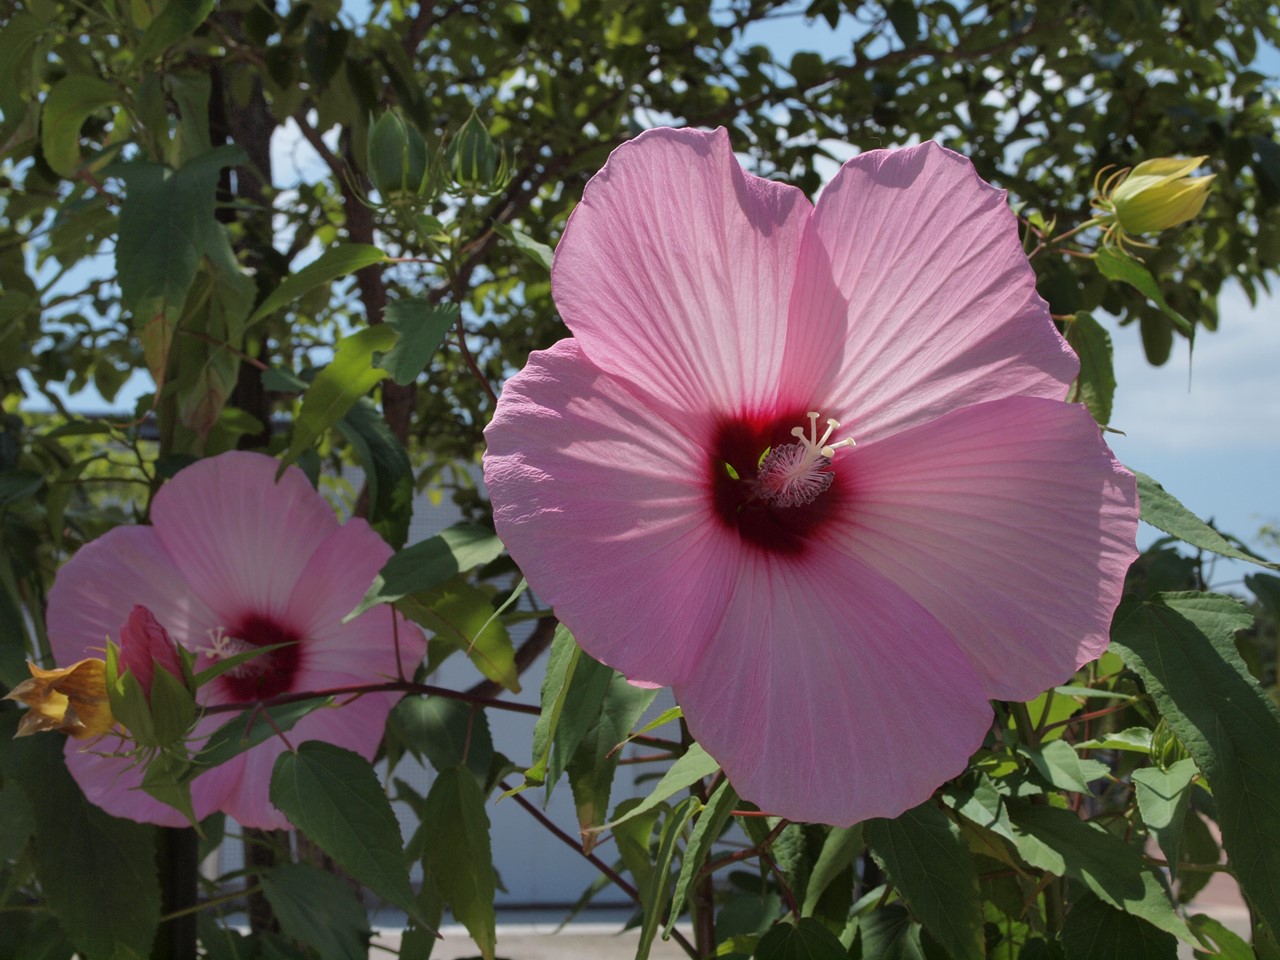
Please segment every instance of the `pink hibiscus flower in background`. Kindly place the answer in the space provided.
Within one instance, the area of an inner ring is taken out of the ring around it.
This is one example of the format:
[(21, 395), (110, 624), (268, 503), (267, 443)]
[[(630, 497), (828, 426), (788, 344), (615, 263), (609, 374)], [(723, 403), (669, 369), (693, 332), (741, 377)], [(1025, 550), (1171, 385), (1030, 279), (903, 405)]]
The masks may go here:
[[(297, 468), (289, 468), (276, 484), (277, 459), (260, 454), (232, 451), (187, 466), (157, 493), (151, 508), (152, 526), (118, 526), (79, 550), (59, 572), (49, 597), (48, 632), (56, 661), (70, 663), (103, 646), (130, 618), (135, 605), (144, 606), (175, 641), (198, 653), (197, 671), (220, 658), (258, 646), (292, 644), (248, 661), (201, 688), (199, 698), (205, 704), (240, 703), (290, 693), (378, 682), (412, 674), (426, 647), (421, 631), (401, 619), (394, 628), (390, 607), (373, 608), (345, 625), (341, 619), (355, 608), (392, 550), (362, 519), (340, 524), (329, 505)], [(285, 744), (275, 737), (196, 778), (191, 789), (197, 818), (221, 810), (249, 828), (287, 829), (291, 824), (268, 800), (271, 771)], [(117, 749), (110, 736), (90, 745), (68, 740), (67, 765), (89, 799), (116, 816), (171, 826), (186, 824), (180, 813), (137, 789), (142, 773), (125, 759), (104, 755)], [(382, 737), (386, 716), (400, 695), (380, 692), (307, 715), (289, 732), (290, 741), (326, 740), (371, 759)], [(196, 733), (206, 735), (231, 718), (216, 713), (199, 722)]]
[(1005, 194), (982, 181), (967, 160), (934, 144), (866, 153), (843, 165), (814, 208), (797, 189), (742, 173), (725, 132), (658, 129), (619, 147), (588, 185), (555, 253), (552, 290), (572, 337), (531, 356), (525, 369), (506, 383), (487, 437), (485, 472), (498, 530), (534, 590), (549, 603), (586, 651), (636, 682), (671, 685), (691, 732), (721, 765), (743, 798), (790, 819), (843, 824), (902, 813), (964, 768), (992, 721), (988, 698), (1029, 699), (1103, 652), (1126, 570), (1136, 553), (1137, 499), (1133, 477), (1117, 464), (1085, 408), (1061, 401), (1079, 366), (1038, 295)]

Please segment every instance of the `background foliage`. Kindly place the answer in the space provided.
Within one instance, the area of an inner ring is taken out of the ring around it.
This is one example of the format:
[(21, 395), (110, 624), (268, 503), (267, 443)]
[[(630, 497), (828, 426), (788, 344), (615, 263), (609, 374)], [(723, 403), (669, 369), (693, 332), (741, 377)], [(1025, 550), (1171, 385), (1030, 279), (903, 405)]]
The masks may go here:
[[(207, 885), (208, 909), (188, 914), (167, 885), (181, 860), (162, 831), (109, 819), (79, 797), (53, 735), (8, 743), (18, 710), (0, 709), (0, 956), (178, 956), (196, 932), (209, 956), (363, 956), (370, 926), (342, 871), (412, 919), (405, 951), (426, 950), (446, 906), (492, 958), (495, 920), (486, 802), (512, 785), (570, 783), (588, 848), (607, 820), (616, 844), (601, 872), (637, 902), (643, 950), (680, 915), (692, 921), (691, 953), (757, 957), (1174, 957), (1179, 939), (1212, 956), (1280, 957), (1280, 715), (1275, 706), (1280, 577), (1259, 565), (1234, 598), (1207, 591), (1204, 551), (1250, 560), (1241, 543), (1205, 527), (1152, 481), (1142, 483), (1144, 518), (1168, 534), (1139, 560), (1106, 657), (1033, 703), (998, 705), (998, 724), (968, 773), (901, 818), (837, 830), (752, 817), (671, 719), (649, 736), (676, 761), (648, 801), (609, 806), (618, 744), (652, 699), (587, 658), (527, 594), (494, 615), (516, 590), (473, 479), (497, 389), (530, 352), (566, 335), (549, 296), (548, 256), (585, 182), (617, 144), (654, 124), (726, 125), (751, 168), (814, 192), (846, 152), (934, 137), (969, 156), (1023, 216), (1042, 294), (1085, 363), (1076, 394), (1105, 426), (1115, 387), (1111, 338), (1093, 313), (1119, 319), (1115, 347), (1164, 364), (1176, 339), (1214, 331), (1219, 291), (1232, 279), (1253, 299), (1280, 264), (1280, 152), (1275, 81), (1257, 68), (1258, 50), (1280, 44), (1280, 16), (1254, 0), (984, 2), (630, 3), (607, 0), (351, 4), (257, 0), (18, 0), (0, 20), (0, 521), (0, 686), (16, 685), (28, 658), (48, 662), (42, 603), (57, 566), (80, 545), (119, 523), (144, 521), (155, 489), (190, 459), (237, 447), (268, 449), (317, 476), (344, 462), (362, 465), (368, 483), (352, 502), (397, 549), (404, 545), (415, 490), (454, 497), (474, 523), (403, 551), (370, 599), (392, 603), (435, 634), (424, 673), (458, 649), (470, 651), (478, 676), (461, 702), (412, 696), (392, 715), (385, 757), (424, 756), (439, 772), (427, 796), (394, 784), (424, 824), (405, 845), (385, 816), (383, 786), (334, 748), (308, 743), (278, 771), (272, 795), (309, 839)], [(1089, 218), (1094, 172), (1151, 156), (1204, 155), (1218, 178), (1205, 213), (1135, 262), (1088, 258), (1097, 236), (1051, 241)], [(494, 754), (481, 708), (549, 646), (549, 670), (528, 757)], [(1253, 910), (1253, 935), (1242, 939), (1184, 906), (1216, 871), (1235, 878)], [(848, 33), (848, 47), (834, 58), (769, 42), (774, 24), (817, 17)], [(91, 389), (134, 415), (103, 420), (68, 411), (59, 396)], [(220, 923), (247, 890), (254, 932), (246, 937)], [(358, 783), (362, 803), (347, 807), (324, 782)], [(536, 629), (518, 648), (508, 627), (528, 619)], [(421, 888), (408, 887), (407, 861), (423, 865)], [(204, 850), (221, 837), (221, 824), (205, 823)], [(84, 898), (86, 874), (110, 894)]]

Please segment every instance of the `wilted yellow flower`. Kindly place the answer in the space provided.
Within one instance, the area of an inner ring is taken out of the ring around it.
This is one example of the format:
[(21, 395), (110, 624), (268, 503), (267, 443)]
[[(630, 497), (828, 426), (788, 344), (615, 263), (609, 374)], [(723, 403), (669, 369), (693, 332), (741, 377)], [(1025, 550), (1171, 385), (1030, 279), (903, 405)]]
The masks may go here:
[(1102, 168), (1095, 179), (1094, 205), (1103, 211), (1100, 221), (1105, 225), (1104, 244), (1132, 242), (1134, 236), (1162, 231), (1197, 217), (1205, 203), (1214, 176), (1189, 177), (1208, 157), (1202, 156), (1193, 158), (1157, 158), (1145, 161), (1133, 168), (1118, 170), (1099, 186), (1099, 181), (1109, 168)]
[(115, 723), (107, 695), (105, 661), (91, 658), (82, 660), (66, 668), (46, 670), (28, 662), (31, 678), (19, 684), (3, 698), (23, 702), (30, 708), (20, 720), (16, 736), (24, 736), (49, 730), (59, 731), (80, 739), (94, 737), (109, 731)]

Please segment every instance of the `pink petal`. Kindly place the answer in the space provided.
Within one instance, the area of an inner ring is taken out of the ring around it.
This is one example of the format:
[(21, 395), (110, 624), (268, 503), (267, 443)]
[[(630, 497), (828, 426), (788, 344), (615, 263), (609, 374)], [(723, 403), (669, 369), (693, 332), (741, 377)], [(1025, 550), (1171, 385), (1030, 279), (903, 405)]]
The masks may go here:
[(120, 526), (82, 547), (59, 571), (49, 595), (47, 625), (55, 662), (67, 665), (87, 656), (104, 656), (107, 639), (115, 639), (135, 604), (146, 606), (174, 640), (192, 648), (205, 642), (207, 631), (219, 625), (216, 615), (190, 590), (152, 527)]
[(712, 515), (707, 476), (705, 417), (675, 425), (661, 402), (632, 391), (588, 361), (575, 339), (532, 354), (525, 369), (506, 383), (498, 410), (486, 433), (485, 482), (495, 504), (495, 527), (538, 596), (548, 603), (591, 655), (617, 668), (631, 679), (666, 684), (686, 678), (701, 656), (702, 642), (718, 623), (732, 586), (739, 541), (725, 534)]
[(312, 670), (348, 672), (350, 683), (397, 677), (396, 644), (398, 635), (401, 670), (410, 678), (426, 650), (422, 630), (400, 617), (394, 628), (389, 608), (372, 610), (346, 625), (341, 621), (358, 605), (393, 550), (363, 520), (356, 518), (334, 531), (315, 551), (289, 599), (287, 619), (307, 640), (302, 672), (295, 685), (303, 689), (310, 683), (305, 674)]
[(153, 526), (190, 589), (228, 622), (236, 619), (246, 610), (279, 618), (314, 552), (339, 525), (332, 509), (297, 468), (288, 469), (277, 484), (273, 479), (280, 461), (261, 454), (233, 451), (194, 463), (180, 472), (158, 492), (152, 507)]
[(992, 717), (977, 676), (942, 628), (906, 592), (862, 565), (816, 543), (801, 562), (782, 562), (755, 552), (742, 557), (740, 581), (706, 658), (714, 668), (702, 670), (673, 690), (692, 734), (721, 765), (738, 792), (766, 812), (796, 820), (846, 825), (870, 817), (892, 817), (923, 801), (945, 780), (960, 773), (981, 741)]
[(1100, 655), (1107, 645), (1111, 616), (1121, 596), (1125, 572), (1136, 555), (1137, 500), (1134, 477), (1116, 463), (1084, 407), (1034, 398), (1011, 398), (959, 410), (924, 426), (848, 451), (840, 479), (850, 483), (851, 514), (833, 539), (847, 556), (874, 568), (913, 597), (949, 631), (981, 677), (986, 697), (1025, 700), (1068, 678), (1082, 664)]
[(733, 154), (726, 131), (651, 129), (613, 151), (605, 167), (591, 180), (557, 247), (552, 276), (557, 308), (593, 363), (686, 410), (734, 411), (771, 405), (776, 392), (786, 326), (787, 306), (801, 234), (812, 208), (798, 189), (744, 174)]
[(821, 413), (842, 420), (849, 434), (861, 444), (929, 420), (957, 407), (1016, 394), (1062, 399), (1079, 364), (1054, 328), (1019, 240), (1016, 220), (1006, 204), (1005, 193), (982, 182), (967, 159), (929, 142), (906, 150), (868, 152), (847, 162), (824, 190), (802, 245), (795, 292), (791, 302), (782, 396), (793, 402), (828, 405)]

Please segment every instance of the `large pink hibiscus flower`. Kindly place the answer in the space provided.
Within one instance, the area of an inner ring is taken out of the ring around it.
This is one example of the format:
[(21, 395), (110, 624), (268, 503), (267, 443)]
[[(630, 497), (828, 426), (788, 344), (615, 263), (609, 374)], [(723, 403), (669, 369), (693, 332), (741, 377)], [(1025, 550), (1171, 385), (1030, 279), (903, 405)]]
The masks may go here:
[(965, 159), (934, 144), (864, 154), (843, 165), (814, 208), (797, 189), (743, 174), (724, 131), (652, 130), (617, 149), (589, 185), (556, 250), (552, 288), (572, 337), (538, 353), (506, 385), (489, 429), (485, 471), (498, 530), (535, 591), (552, 605), (586, 651), (638, 682), (671, 685), (692, 733), (722, 766), (741, 794), (772, 814), (836, 824), (899, 814), (962, 770), (992, 720), (988, 698), (1028, 699), (1101, 653), (1134, 549), (1137, 515), (1134, 478), (1116, 463), (1085, 408), (1061, 401), (1078, 365), (1039, 298), (1004, 193), (983, 182)]
[[(65, 664), (102, 651), (106, 639), (116, 637), (136, 603), (148, 608), (175, 641), (199, 653), (196, 670), (209, 666), (217, 656), (290, 641), (294, 644), (258, 657), (202, 687), (199, 698), (205, 704), (246, 702), (285, 694), (394, 679), (399, 672), (391, 609), (376, 607), (346, 625), (341, 620), (355, 607), (392, 551), (362, 519), (340, 524), (329, 506), (296, 468), (289, 468), (276, 484), (277, 459), (254, 453), (228, 452), (186, 467), (157, 493), (151, 511), (152, 526), (119, 526), (80, 549), (60, 571), (49, 597), (48, 631), (56, 661)], [(268, 802), (271, 770), (285, 744), (275, 737), (196, 778), (191, 791), (197, 817), (223, 810), (246, 827), (289, 828), (289, 821)], [(185, 824), (182, 815), (137, 789), (142, 774), (125, 760), (105, 755), (121, 746), (110, 734), (92, 744), (68, 740), (67, 764), (88, 798), (114, 815), (171, 826)], [(292, 743), (325, 739), (372, 759), (397, 694), (380, 693), (307, 715), (288, 735)], [(402, 620), (397, 624), (400, 664), (410, 677), (426, 646), (420, 631)], [(196, 730), (205, 735), (235, 715), (206, 716)]]

